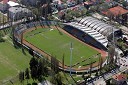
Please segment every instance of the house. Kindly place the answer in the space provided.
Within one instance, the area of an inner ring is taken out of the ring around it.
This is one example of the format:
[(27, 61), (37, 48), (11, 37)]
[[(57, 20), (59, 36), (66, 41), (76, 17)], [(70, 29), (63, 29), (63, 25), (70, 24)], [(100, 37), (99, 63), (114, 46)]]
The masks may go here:
[(67, 5), (63, 2), (60, 0), (58, 0), (57, 4), (57, 8), (59, 11), (65, 8), (67, 8)]
[(76, 2), (73, 0), (67, 0), (67, 3), (68, 7), (72, 7), (76, 5)]
[(114, 20), (115, 20), (120, 23), (126, 23), (128, 20), (128, 10), (127, 10), (120, 6), (116, 6), (114, 7), (107, 9), (109, 10), (103, 11), (101, 12), (108, 17), (109, 17)]
[(0, 11), (3, 12), (7, 11), (8, 7), (8, 5), (6, 1), (1, 1), (0, 4)]
[(125, 74), (115, 74), (117, 75), (113, 76), (112, 82), (114, 83), (112, 84), (119, 85), (127, 85), (127, 81), (126, 83), (127, 78)]
[(18, 4), (18, 5), (20, 4), (16, 3), (15, 4), (16, 0), (0, 0), (0, 11), (5, 12), (9, 9), (10, 6), (13, 6)]
[(26, 8), (18, 7), (10, 7), (9, 9), (9, 13), (8, 14), (10, 15), (8, 15), (11, 20), (17, 20), (21, 19), (25, 17), (31, 17), (32, 16), (32, 12)]

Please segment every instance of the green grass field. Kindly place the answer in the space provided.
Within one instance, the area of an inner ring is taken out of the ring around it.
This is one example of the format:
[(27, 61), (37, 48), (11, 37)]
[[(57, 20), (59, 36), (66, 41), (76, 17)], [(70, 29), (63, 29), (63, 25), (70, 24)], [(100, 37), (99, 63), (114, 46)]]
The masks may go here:
[[(7, 85), (5, 84), (9, 82), (8, 81), (17, 75), (18, 75), (18, 72), (22, 70), (22, 71), (26, 69), (28, 66), (29, 68), (29, 62), (31, 58), (31, 57), (26, 51), (27, 55), (24, 55), (21, 50), (22, 49), (15, 49), (13, 45), (12, 46), (12, 42), (11, 39), (8, 39), (4, 42), (0, 43), (0, 85)], [(12, 84), (7, 84), (10, 85)]]
[[(76, 65), (76, 67), (81, 66), (85, 66), (91, 62), (98, 61), (98, 58), (94, 57), (91, 56), (95, 55), (99, 53), (97, 51), (82, 43), (81, 43), (78, 41), (74, 39), (63, 33), (61, 33), (57, 30), (56, 29), (52, 30), (51, 30), (47, 28), (42, 28), (35, 30), (28, 33), (24, 35), (24, 37), (26, 40), (34, 45), (39, 48), (51, 55), (55, 57), (61, 62), (62, 60), (62, 56), (64, 56), (64, 61), (65, 65), (70, 65), (70, 46), (72, 41), (73, 46), (72, 61), (72, 65), (76, 64), (76, 63), (80, 62), (80, 64), (78, 65)], [(85, 61), (81, 63), (82, 60), (86, 60)]]

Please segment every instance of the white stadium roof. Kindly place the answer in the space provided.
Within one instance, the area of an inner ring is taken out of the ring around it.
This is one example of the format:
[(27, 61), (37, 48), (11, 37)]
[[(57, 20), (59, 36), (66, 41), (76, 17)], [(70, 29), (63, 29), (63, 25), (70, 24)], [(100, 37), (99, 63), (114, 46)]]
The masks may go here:
[(114, 27), (103, 22), (95, 18), (91, 17), (86, 17), (84, 18), (78, 18), (77, 20), (79, 23), (89, 27), (94, 30), (95, 30), (103, 35), (107, 37), (112, 33), (112, 28), (113, 30), (114, 31), (120, 30), (115, 28)]
[(84, 26), (81, 24), (77, 22), (73, 22), (66, 24), (74, 27), (86, 33), (91, 36), (96, 40), (102, 44), (106, 47), (108, 43), (107, 37), (104, 36), (95, 30), (91, 29), (90, 27)]
[(8, 1), (10, 2), (6, 2), (10, 5), (9, 6), (13, 7), (14, 6), (18, 6), (19, 4), (12, 1)]

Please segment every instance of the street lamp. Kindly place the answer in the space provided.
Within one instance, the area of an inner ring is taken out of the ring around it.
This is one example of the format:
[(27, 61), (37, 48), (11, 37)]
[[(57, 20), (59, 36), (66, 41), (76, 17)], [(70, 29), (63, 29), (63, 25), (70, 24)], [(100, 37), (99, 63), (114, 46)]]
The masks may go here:
[(112, 40), (113, 44), (114, 48), (115, 48), (115, 44), (114, 35), (114, 27), (112, 27), (112, 32), (113, 42)]
[(16, 14), (14, 12), (12, 23), (13, 26), (14, 24), (14, 19)]

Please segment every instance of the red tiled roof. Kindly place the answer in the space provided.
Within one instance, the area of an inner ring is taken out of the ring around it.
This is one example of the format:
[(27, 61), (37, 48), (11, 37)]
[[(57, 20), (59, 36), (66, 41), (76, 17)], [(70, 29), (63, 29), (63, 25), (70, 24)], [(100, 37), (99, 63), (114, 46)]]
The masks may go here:
[(10, 1), (16, 2), (16, 0), (0, 0), (0, 3), (1, 1), (4, 5), (5, 4)]
[(110, 2), (112, 0), (106, 0), (106, 2)]
[(88, 1), (87, 1), (83, 3), (89, 5), (94, 4), (92, 2)]
[(8, 2), (8, 0), (3, 0), (3, 2), (4, 4)]
[(119, 75), (115, 75), (114, 78), (114, 79), (118, 81), (125, 80), (126, 79), (126, 75), (122, 74), (117, 74)]
[(128, 10), (125, 9), (120, 6), (118, 6), (108, 9), (108, 11), (103, 11), (102, 13), (106, 15), (108, 15), (109, 11), (110, 12), (115, 16), (116, 16), (128, 13)]

